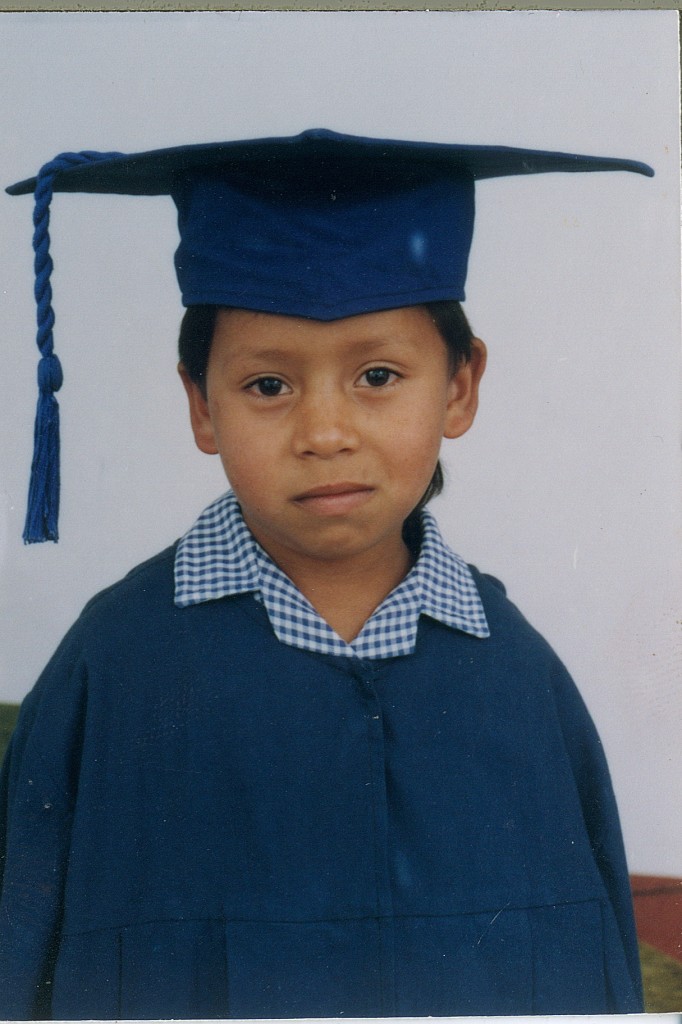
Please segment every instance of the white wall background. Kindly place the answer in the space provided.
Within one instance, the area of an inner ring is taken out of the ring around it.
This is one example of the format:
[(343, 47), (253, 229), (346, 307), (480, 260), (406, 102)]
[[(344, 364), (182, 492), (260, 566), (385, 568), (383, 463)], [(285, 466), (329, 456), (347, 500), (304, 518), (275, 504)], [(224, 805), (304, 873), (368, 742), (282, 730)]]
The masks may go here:
[[(459, 552), (505, 581), (510, 593), (568, 663), (600, 728), (612, 766), (632, 871), (682, 875), (681, 585), (679, 133), (676, 12), (362, 13), (0, 14), (0, 183), (28, 177), (60, 150), (88, 148), (133, 151), (185, 143), (292, 133), (317, 125), (358, 134), (528, 146), (638, 158), (656, 167), (654, 180), (624, 174), (558, 175), (481, 183), (466, 309), (491, 352), (479, 420), (471, 434), (445, 449), (450, 485), (436, 507), (445, 532)], [(19, 700), (89, 596), (177, 537), (224, 484), (219, 464), (194, 450), (174, 366), (180, 307), (171, 266), (176, 234), (171, 200), (57, 196), (52, 214), (56, 340), (67, 378), (61, 393), (63, 458), (61, 544), (24, 547), (21, 541), (36, 394), (30, 198), (0, 197), (0, 292), (2, 344), (0, 486), (0, 699)]]

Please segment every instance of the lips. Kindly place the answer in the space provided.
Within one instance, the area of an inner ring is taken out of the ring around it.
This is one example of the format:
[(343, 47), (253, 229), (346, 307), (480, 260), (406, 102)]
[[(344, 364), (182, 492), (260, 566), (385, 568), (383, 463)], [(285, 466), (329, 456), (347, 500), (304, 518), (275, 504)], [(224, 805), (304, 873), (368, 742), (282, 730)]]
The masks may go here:
[(298, 495), (293, 500), (298, 506), (315, 512), (328, 515), (341, 514), (352, 510), (367, 502), (373, 493), (373, 488), (361, 483), (343, 481), (313, 488)]

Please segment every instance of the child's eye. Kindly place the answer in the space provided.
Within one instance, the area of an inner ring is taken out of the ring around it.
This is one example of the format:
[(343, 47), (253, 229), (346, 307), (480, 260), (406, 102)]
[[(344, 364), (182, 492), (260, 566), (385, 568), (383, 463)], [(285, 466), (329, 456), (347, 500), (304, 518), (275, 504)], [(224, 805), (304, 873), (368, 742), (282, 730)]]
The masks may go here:
[(367, 370), (363, 375), (363, 379), (367, 385), (373, 388), (380, 388), (390, 383), (398, 377), (396, 373), (385, 367), (378, 367)]
[(286, 388), (285, 383), (279, 378), (272, 376), (264, 376), (253, 381), (247, 386), (247, 390), (252, 390), (264, 397), (276, 397), (282, 394)]

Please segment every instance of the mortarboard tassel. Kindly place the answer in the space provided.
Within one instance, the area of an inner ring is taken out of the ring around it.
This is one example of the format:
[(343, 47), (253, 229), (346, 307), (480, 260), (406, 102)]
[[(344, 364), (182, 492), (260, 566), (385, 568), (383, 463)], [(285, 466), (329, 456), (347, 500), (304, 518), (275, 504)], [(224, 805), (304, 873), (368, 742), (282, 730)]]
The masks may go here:
[(36, 180), (33, 236), (35, 281), (34, 290), (37, 307), (37, 343), (41, 356), (38, 366), (38, 382), (39, 392), (34, 430), (34, 448), (29, 488), (28, 505), (23, 536), (25, 544), (49, 540), (57, 542), (60, 483), (59, 462), (59, 406), (54, 393), (60, 389), (63, 379), (61, 364), (53, 349), (54, 313), (52, 307), (52, 292), (50, 280), (53, 264), (49, 251), (49, 211), (55, 176), (61, 171), (79, 164), (110, 158), (118, 154), (90, 152), (61, 154), (41, 168)]

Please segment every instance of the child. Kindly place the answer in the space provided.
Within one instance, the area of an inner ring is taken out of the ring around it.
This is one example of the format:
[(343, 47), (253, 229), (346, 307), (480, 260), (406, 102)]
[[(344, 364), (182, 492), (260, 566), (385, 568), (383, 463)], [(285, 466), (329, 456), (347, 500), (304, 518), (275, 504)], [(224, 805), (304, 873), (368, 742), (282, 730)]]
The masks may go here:
[[(633, 1012), (642, 1006), (626, 866), (606, 764), (594, 728), (566, 671), (493, 580), (467, 565), (445, 545), (424, 503), (443, 485), (438, 459), (441, 438), (462, 436), (474, 419), (486, 355), (460, 308), (472, 231), (475, 178), (566, 169), (651, 171), (642, 164), (518, 150), (389, 142), (311, 131), (294, 138), (193, 147), (134, 156), (70, 157), (48, 166), (36, 185), (40, 295), (46, 294), (43, 190), (169, 193), (178, 205), (181, 240), (175, 263), (186, 307), (179, 349), (194, 436), (201, 451), (219, 454), (232, 490), (209, 507), (182, 540), (91, 601), (25, 702), (4, 770), (4, 879), (0, 925), (0, 1015), (11, 1018), (282, 1017)], [(36, 458), (28, 539), (57, 530), (44, 482), (55, 475), (49, 444)], [(54, 426), (54, 387), (60, 379), (46, 311), (38, 443)]]

